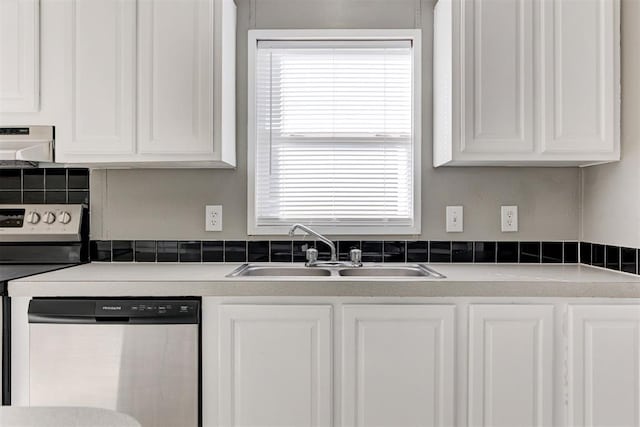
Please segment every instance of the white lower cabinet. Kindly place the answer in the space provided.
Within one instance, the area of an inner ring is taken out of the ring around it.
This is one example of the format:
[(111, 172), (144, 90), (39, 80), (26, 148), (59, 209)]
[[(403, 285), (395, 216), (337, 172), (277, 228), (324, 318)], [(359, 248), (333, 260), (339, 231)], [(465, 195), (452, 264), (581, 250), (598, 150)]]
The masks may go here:
[(455, 305), (345, 305), (343, 309), (342, 328), (342, 426), (384, 427), (435, 426), (449, 426), (454, 424), (454, 329)]
[(341, 427), (475, 426), (490, 427), (640, 427), (640, 300), (604, 300), (581, 304), (576, 299), (544, 298), (401, 298), (319, 297), (247, 298), (203, 297), (203, 425), (214, 427), (336, 426)]
[(332, 367), (331, 323), (332, 309), (330, 305), (222, 305), (219, 314), (219, 418), (221, 426), (271, 427), (282, 426), (298, 427), (331, 425)]
[(469, 387), (468, 412), (470, 426), (553, 426), (553, 305), (479, 304), (469, 306), (469, 345), (468, 356), (469, 370), (468, 383)]
[(568, 340), (568, 426), (578, 426), (611, 427), (615, 426), (636, 427), (640, 426), (640, 305), (571, 305), (569, 309)]

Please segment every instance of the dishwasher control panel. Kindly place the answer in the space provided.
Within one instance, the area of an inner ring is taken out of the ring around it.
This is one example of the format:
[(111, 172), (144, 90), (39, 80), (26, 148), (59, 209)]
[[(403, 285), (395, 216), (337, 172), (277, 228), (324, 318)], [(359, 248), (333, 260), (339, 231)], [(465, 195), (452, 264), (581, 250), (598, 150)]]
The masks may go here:
[(102, 299), (35, 298), (29, 303), (29, 323), (62, 323), (105, 324), (109, 323), (122, 324), (197, 324), (200, 320), (200, 301), (193, 299), (115, 299), (106, 298)]
[(95, 312), (96, 316), (161, 316), (168, 317), (172, 316), (191, 315), (197, 312), (198, 303), (194, 301), (184, 301), (174, 300), (170, 301), (150, 300), (141, 301), (129, 300), (105, 300), (96, 302)]

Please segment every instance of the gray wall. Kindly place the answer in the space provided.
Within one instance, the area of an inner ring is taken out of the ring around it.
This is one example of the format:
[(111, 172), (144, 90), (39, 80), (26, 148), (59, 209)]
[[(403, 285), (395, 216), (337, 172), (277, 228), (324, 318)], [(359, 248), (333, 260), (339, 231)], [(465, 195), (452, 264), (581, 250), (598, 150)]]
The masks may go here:
[[(303, 0), (238, 0), (237, 101), (237, 170), (123, 170), (97, 171), (92, 174), (92, 234), (94, 239), (221, 239), (246, 238), (246, 160), (247, 30), (253, 28), (406, 28), (422, 27), (423, 31), (423, 115), (422, 238), (456, 240), (508, 240), (543, 239), (576, 240), (579, 234), (579, 169), (572, 168), (432, 168), (432, 44), (433, 0)], [(520, 205), (520, 233), (500, 233), (499, 209), (501, 204)], [(447, 204), (465, 205), (464, 233), (446, 234), (444, 214)], [(204, 208), (205, 204), (223, 204), (223, 233), (204, 232)]]
[(622, 0), (622, 99), (621, 138), (622, 162), (587, 168), (582, 171), (582, 225), (581, 240), (625, 246), (640, 247), (640, 47), (640, 3), (636, 0)]

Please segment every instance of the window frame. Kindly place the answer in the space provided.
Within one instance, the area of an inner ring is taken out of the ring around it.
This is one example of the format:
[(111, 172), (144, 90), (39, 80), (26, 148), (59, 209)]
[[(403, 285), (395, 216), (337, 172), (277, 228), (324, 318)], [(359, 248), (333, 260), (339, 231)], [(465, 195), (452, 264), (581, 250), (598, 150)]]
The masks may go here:
[(353, 30), (315, 29), (313, 30), (248, 30), (248, 37), (247, 140), (247, 225), (248, 235), (286, 235), (290, 226), (257, 225), (256, 220), (255, 190), (256, 126), (256, 61), (258, 50), (258, 42), (266, 40), (281, 41), (315, 40), (320, 41), (353, 40), (363, 41), (372, 40), (410, 40), (412, 44), (413, 67), (412, 74), (412, 106), (413, 110), (412, 125), (413, 175), (413, 225), (397, 225), (379, 226), (347, 224), (330, 226), (308, 224), (321, 233), (333, 235), (417, 235), (421, 233), (421, 158), (422, 134), (421, 130), (422, 116), (421, 102), (422, 64), (421, 29), (373, 29)]

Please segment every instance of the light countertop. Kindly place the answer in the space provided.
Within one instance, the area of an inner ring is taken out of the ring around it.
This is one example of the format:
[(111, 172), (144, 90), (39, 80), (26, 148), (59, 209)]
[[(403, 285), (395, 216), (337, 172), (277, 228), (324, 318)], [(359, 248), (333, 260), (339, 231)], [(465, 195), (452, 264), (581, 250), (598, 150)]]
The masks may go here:
[(534, 297), (565, 297), (640, 298), (640, 276), (581, 265), (465, 264), (427, 264), (432, 268), (445, 275), (444, 279), (418, 277), (251, 277), (231, 278), (225, 276), (242, 264), (112, 263), (92, 263), (10, 281), (8, 294), (13, 297), (26, 296), (373, 296), (396, 297), (451, 297), (460, 296), (489, 297), (511, 296)]

